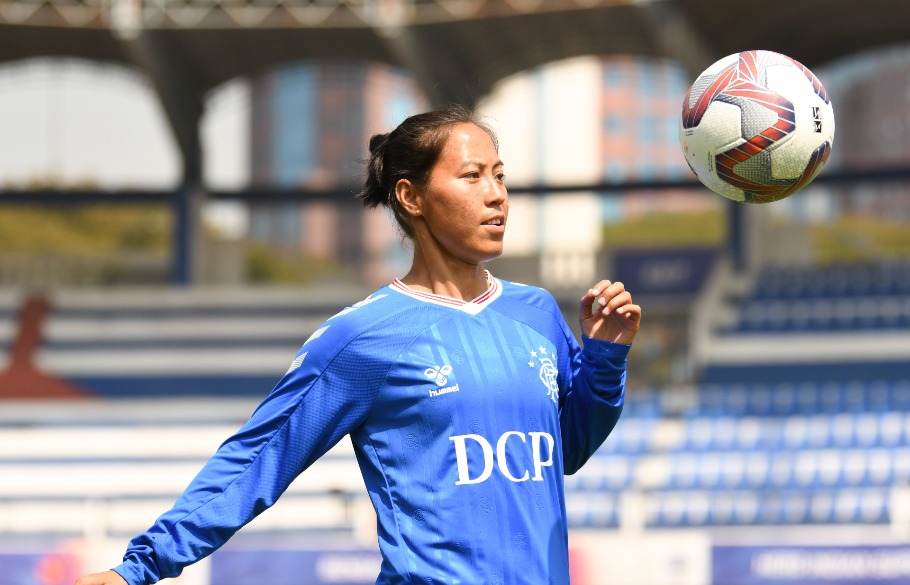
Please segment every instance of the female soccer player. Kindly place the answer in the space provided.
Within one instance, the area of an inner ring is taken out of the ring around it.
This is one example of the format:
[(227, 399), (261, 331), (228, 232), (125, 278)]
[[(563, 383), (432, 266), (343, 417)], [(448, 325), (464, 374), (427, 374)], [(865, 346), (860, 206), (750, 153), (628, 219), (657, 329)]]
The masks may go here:
[(485, 270), (484, 263), (500, 255), (508, 219), (508, 197), (494, 133), (470, 112), (458, 107), (412, 116), (390, 133), (372, 137), (365, 187), (359, 196), (367, 206), (387, 205), (414, 246), (413, 264), (406, 275), (329, 319), (305, 341), (285, 375), (244, 426), (218, 450), (170, 510), (130, 542), (122, 563), (111, 571), (79, 578), (76, 585), (146, 584), (179, 574), (184, 567), (210, 554), (278, 498), (297, 475), (349, 434), (378, 520), (379, 547), (383, 560), (376, 584), (421, 583), (569, 584), (567, 532), (563, 475), (576, 472), (611, 432), (623, 406), (626, 356), (639, 328), (641, 312), (621, 283), (602, 280), (591, 287), (579, 301), (584, 350), (579, 347), (551, 295), (541, 289), (498, 280)]

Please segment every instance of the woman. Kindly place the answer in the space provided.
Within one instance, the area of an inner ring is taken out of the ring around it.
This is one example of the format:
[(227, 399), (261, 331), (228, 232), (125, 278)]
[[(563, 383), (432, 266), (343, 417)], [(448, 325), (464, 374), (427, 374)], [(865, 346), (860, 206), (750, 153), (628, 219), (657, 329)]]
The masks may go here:
[(501, 255), (508, 216), (508, 197), (494, 133), (467, 110), (457, 107), (413, 116), (390, 133), (371, 138), (366, 184), (360, 196), (366, 206), (387, 205), (414, 246), (413, 264), (408, 274), (331, 318), (305, 342), (285, 375), (240, 431), (223, 444), (171, 509), (129, 544), (123, 563), (111, 571), (79, 578), (76, 585), (141, 584), (180, 574), (183, 567), (210, 554), (247, 522), (274, 503), (294, 478), (349, 433), (378, 521), (379, 546), (383, 561), (377, 583), (569, 583), (563, 474), (576, 472), (609, 434), (618, 419), (623, 404), (626, 356), (639, 328), (641, 311), (621, 284), (603, 280), (587, 291), (580, 301), (584, 350), (580, 349), (551, 296), (543, 290), (498, 280), (485, 271), (483, 263)]

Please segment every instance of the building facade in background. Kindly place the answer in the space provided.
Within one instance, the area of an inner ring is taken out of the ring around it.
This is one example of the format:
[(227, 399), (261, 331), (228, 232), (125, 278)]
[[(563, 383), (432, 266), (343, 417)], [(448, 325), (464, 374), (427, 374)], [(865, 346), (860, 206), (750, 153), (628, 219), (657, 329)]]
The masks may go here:
[(423, 96), (413, 79), (405, 73), (381, 64), (338, 60), (295, 63), (272, 69), (251, 79), (251, 182), (255, 187), (328, 189), (337, 187), (350, 188), (351, 196), (343, 201), (305, 204), (270, 204), (252, 205), (250, 211), (250, 235), (254, 239), (319, 260), (362, 263), (366, 280), (385, 279), (384, 265), (395, 265), (399, 258), (397, 238), (384, 211), (364, 212), (353, 196), (363, 182), (363, 162), (368, 156), (367, 145), (372, 134), (388, 131), (409, 115), (425, 109)]
[[(607, 182), (676, 180), (689, 172), (677, 144), (677, 114), (688, 84), (682, 69), (672, 62), (635, 57), (583, 57), (550, 64), (504, 79), (477, 107), (498, 132), (509, 183), (516, 185), (539, 184), (571, 185)], [(251, 82), (251, 181), (254, 185), (280, 188), (358, 186), (368, 141), (372, 133), (388, 131), (409, 115), (425, 109), (426, 101), (412, 77), (381, 64), (346, 61), (318, 61), (290, 64), (256, 76)], [(526, 258), (524, 274), (549, 286), (573, 286), (590, 281), (597, 271), (602, 225), (657, 208), (674, 211), (693, 207), (705, 198), (676, 194), (606, 198), (594, 192), (541, 198), (513, 196), (512, 221), (523, 228), (508, 231), (505, 258)], [(323, 260), (362, 260), (366, 282), (383, 282), (401, 273), (407, 262), (397, 231), (384, 212), (364, 213), (357, 205), (315, 204), (252, 205), (249, 230), (252, 238)]]
[[(501, 148), (509, 183), (516, 185), (541, 184), (571, 185), (678, 180), (690, 172), (680, 151), (677, 135), (679, 109), (688, 86), (682, 68), (672, 62), (634, 57), (618, 56), (610, 57), (583, 57), (550, 64), (503, 80), (479, 106), (500, 132)], [(550, 288), (586, 286), (603, 270), (600, 256), (603, 226), (652, 210), (679, 211), (703, 205), (706, 198), (683, 193), (647, 194), (605, 198), (603, 193), (591, 192), (536, 197), (512, 196), (512, 220), (520, 222), (521, 230), (507, 230), (505, 256), (538, 258), (535, 278)]]
[[(867, 170), (905, 168), (910, 161), (910, 48), (901, 47), (858, 55), (846, 61), (838, 68), (832, 71), (832, 99), (835, 109), (837, 127), (833, 152), (837, 157), (835, 164), (844, 168)], [(840, 205), (839, 212), (854, 212), (899, 221), (910, 220), (910, 191), (904, 181), (873, 184), (860, 184), (847, 186), (852, 196), (839, 198), (847, 203)], [(829, 221), (831, 213), (821, 218)]]

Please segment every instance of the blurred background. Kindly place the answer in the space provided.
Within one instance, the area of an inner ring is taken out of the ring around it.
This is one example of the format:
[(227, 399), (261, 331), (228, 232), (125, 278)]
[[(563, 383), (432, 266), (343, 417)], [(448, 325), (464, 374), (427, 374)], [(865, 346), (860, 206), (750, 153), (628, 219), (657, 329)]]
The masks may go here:
[[(455, 102), (475, 106), (498, 132), (512, 203), (506, 253), (489, 267), (495, 276), (550, 288), (575, 327), (579, 294), (601, 277), (624, 281), (646, 314), (630, 360), (627, 404), (619, 427), (580, 473), (566, 478), (573, 580), (576, 585), (910, 584), (910, 5), (890, 0), (735, 3), (712, 0), (0, 0), (0, 585), (56, 585), (118, 564), (127, 541), (165, 510), (208, 457), (271, 390), (304, 340), (329, 316), (407, 270), (410, 253), (385, 211), (364, 211), (355, 200), (370, 135), (388, 131), (410, 114)], [(830, 93), (837, 119), (833, 154), (817, 181), (789, 199), (760, 207), (729, 202), (697, 184), (680, 151), (676, 130), (683, 96), (699, 73), (719, 58), (747, 49), (778, 50), (810, 67)], [(297, 480), (281, 501), (175, 582), (193, 585), (372, 584), (378, 569), (375, 521), (347, 439)]]

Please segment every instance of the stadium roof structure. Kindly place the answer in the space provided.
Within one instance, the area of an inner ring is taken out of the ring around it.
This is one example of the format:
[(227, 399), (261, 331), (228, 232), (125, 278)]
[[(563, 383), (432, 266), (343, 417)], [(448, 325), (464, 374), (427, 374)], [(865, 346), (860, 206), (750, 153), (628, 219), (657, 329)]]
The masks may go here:
[(625, 54), (670, 58), (683, 62), (693, 77), (716, 59), (745, 49), (769, 49), (785, 53), (812, 68), (865, 48), (910, 41), (910, 6), (890, 0), (766, 0), (750, 3), (721, 0), (0, 0), (0, 63), (45, 56), (81, 58), (123, 64), (144, 71), (153, 81), (176, 133), (184, 157), (193, 163), (196, 136), (189, 128), (198, 122), (206, 93), (225, 82), (285, 62), (308, 59), (343, 58), (380, 61), (411, 71), (434, 104), (474, 103), (507, 76), (552, 61), (588, 54)]
[(752, 3), (707, 0), (0, 0), (0, 62), (43, 56), (73, 57), (127, 64), (149, 72), (154, 79), (158, 68), (177, 79), (186, 93), (198, 96), (227, 81), (286, 61), (317, 58), (347, 58), (382, 61), (412, 71), (435, 102), (473, 103), (503, 77), (548, 62), (584, 54), (630, 54), (679, 59), (696, 74), (715, 59), (746, 49), (768, 49), (782, 52), (812, 67), (872, 46), (910, 41), (910, 6), (890, 0), (764, 0)]

